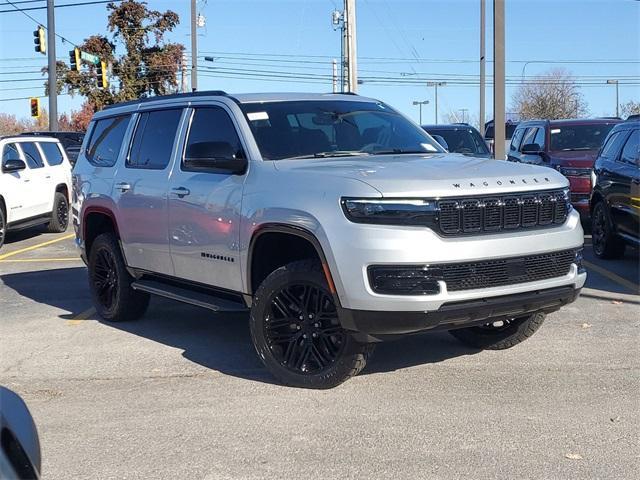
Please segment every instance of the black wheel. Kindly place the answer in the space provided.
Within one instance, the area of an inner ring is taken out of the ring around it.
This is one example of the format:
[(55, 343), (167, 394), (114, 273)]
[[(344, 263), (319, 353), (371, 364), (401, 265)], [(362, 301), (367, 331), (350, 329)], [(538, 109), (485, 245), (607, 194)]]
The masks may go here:
[(61, 233), (67, 230), (69, 215), (69, 205), (66, 196), (60, 192), (55, 192), (54, 201), (51, 220), (48, 225), (47, 230), (52, 233)]
[(94, 304), (99, 315), (107, 321), (121, 321), (134, 320), (144, 315), (149, 303), (149, 295), (145, 293), (134, 290), (131, 286), (133, 279), (127, 272), (120, 248), (116, 239), (112, 234), (107, 233), (97, 237), (94, 241), (89, 254), (88, 268), (90, 288)]
[(592, 243), (593, 250), (596, 256), (603, 259), (609, 259), (620, 258), (624, 255), (625, 247), (624, 241), (613, 232), (611, 221), (604, 201), (599, 201), (595, 206), (592, 213), (591, 223)]
[(337, 386), (362, 370), (372, 349), (371, 345), (359, 343), (341, 327), (333, 297), (328, 289), (320, 263), (311, 259), (291, 263), (272, 272), (260, 286), (255, 295), (250, 318), (251, 336), (258, 355), (271, 373), (286, 385), (309, 388), (324, 389)]
[(5, 239), (7, 227), (6, 226), (6, 221), (4, 212), (1, 206), (0, 207), (0, 248), (3, 246)]
[(544, 313), (539, 312), (522, 317), (491, 322), (487, 323), (486, 325), (459, 329), (449, 331), (450, 334), (465, 344), (475, 348), (482, 349), (498, 350), (510, 348), (522, 342), (534, 334), (544, 322), (545, 317)]

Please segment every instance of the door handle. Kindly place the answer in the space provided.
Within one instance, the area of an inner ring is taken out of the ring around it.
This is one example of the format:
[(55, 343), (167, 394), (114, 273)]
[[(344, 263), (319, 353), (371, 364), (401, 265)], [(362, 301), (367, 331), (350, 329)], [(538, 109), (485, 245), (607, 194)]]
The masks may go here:
[(131, 185), (130, 184), (125, 182), (121, 182), (121, 183), (116, 184), (116, 188), (123, 192), (123, 193), (131, 189)]
[(171, 191), (172, 194), (177, 196), (181, 198), (190, 194), (190, 190), (184, 187), (178, 187), (176, 188), (172, 188)]

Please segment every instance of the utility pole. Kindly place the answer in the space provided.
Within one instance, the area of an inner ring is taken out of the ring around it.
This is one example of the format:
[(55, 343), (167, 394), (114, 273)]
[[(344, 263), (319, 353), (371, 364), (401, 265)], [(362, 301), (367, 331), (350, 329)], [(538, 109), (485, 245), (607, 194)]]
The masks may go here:
[(616, 88), (616, 117), (619, 117), (619, 81), (617, 80), (607, 80), (606, 83), (609, 84), (615, 84)]
[(494, 83), (494, 100), (493, 104), (494, 118), (494, 153), (495, 159), (501, 160), (505, 159), (505, 136), (506, 121), (505, 112), (505, 19), (504, 15), (505, 11), (505, 0), (494, 0), (494, 31), (493, 37), (494, 53), (493, 57), (494, 61), (493, 71)]
[(193, 92), (197, 91), (197, 19), (196, 4), (196, 0), (191, 0), (191, 47), (192, 55), (191, 78), (191, 86)]
[(58, 131), (57, 101), (57, 71), (56, 64), (55, 41), (55, 27), (54, 4), (54, 0), (47, 0), (47, 38), (48, 70), (49, 102), (49, 131)]
[(428, 105), (430, 102), (428, 100), (424, 100), (422, 101), (414, 101), (412, 102), (414, 106), (417, 105), (419, 106), (419, 124), (422, 125), (422, 106), (424, 105)]
[(445, 86), (447, 82), (439, 82), (435, 81), (437, 82), (427, 82), (427, 86), (431, 86), (435, 87), (435, 93), (434, 97), (435, 101), (435, 113), (434, 111), (435, 117), (435, 123), (437, 126), (438, 122), (438, 87), (441, 86)]
[(332, 65), (332, 85), (333, 93), (337, 93), (338, 91), (338, 77), (337, 60), (333, 58)]
[(188, 92), (187, 69), (187, 64), (188, 60), (186, 51), (185, 53), (184, 51), (182, 56), (181, 63), (181, 91), (182, 93), (186, 93)]
[(486, 87), (485, 85), (486, 81), (485, 62), (485, 37), (486, 15), (486, 0), (480, 0), (480, 97), (479, 120), (480, 134), (484, 139), (485, 131), (485, 91)]
[(465, 119), (466, 113), (468, 110), (469, 109), (463, 108), (458, 110), (462, 113), (462, 123), (465, 123)]
[(345, 41), (346, 47), (347, 82), (349, 92), (357, 92), (357, 52), (356, 29), (356, 13), (355, 0), (344, 0)]

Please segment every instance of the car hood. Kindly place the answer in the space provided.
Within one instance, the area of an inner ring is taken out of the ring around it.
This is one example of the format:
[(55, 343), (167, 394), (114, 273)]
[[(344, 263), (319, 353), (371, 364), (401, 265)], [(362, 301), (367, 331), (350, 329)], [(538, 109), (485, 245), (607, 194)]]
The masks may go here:
[(323, 181), (322, 176), (336, 176), (356, 179), (368, 184), (380, 192), (383, 196), (394, 197), (432, 196), (477, 195), (567, 187), (568, 181), (555, 170), (545, 167), (488, 159), (476, 158), (458, 154), (407, 154), (403, 155), (386, 155), (287, 160), (279, 160), (274, 162), (276, 168), (284, 172), (305, 174), (319, 181)]
[(557, 166), (583, 168), (592, 168), (597, 156), (597, 150), (587, 150), (583, 151), (563, 151), (549, 152), (551, 166)]

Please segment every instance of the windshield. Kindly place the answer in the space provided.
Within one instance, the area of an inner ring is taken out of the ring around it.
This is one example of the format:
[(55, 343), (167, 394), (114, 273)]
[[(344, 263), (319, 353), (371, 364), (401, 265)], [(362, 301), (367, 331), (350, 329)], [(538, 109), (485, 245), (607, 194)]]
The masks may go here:
[(374, 102), (363, 102), (316, 100), (310, 101), (273, 102), (241, 104), (241, 108), (246, 115), (263, 158), (268, 161), (291, 158), (326, 157), (372, 154), (436, 153), (444, 150), (420, 128), (385, 104)]
[(550, 131), (551, 136), (550, 151), (557, 151), (594, 150), (599, 149), (607, 135), (615, 124), (610, 124), (588, 125), (581, 125), (563, 126), (558, 128), (552, 127)]
[[(518, 124), (509, 122), (505, 124), (505, 140), (510, 140), (512, 137), (515, 130)], [(494, 139), (494, 125), (495, 124), (491, 123), (486, 126), (485, 137), (488, 141)]]
[(462, 128), (439, 129), (427, 129), (427, 132), (432, 135), (440, 135), (447, 143), (449, 152), (467, 154), (490, 154), (485, 142), (479, 134), (473, 128)]

